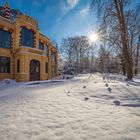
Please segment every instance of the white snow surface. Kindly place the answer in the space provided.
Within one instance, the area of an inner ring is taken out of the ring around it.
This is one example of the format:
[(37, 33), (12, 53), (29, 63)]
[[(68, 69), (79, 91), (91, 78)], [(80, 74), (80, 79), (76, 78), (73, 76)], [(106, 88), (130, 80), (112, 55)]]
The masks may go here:
[[(120, 76), (116, 76), (115, 80), (110, 78), (107, 80), (103, 80), (102, 74), (95, 74), (89, 79), (89, 75), (80, 75), (72, 80), (61, 80), (38, 82), (18, 83), (10, 85), (4, 86), (0, 86), (0, 140), (140, 140), (140, 79), (135, 82), (128, 82), (121, 80)], [(111, 91), (108, 90), (110, 87)]]

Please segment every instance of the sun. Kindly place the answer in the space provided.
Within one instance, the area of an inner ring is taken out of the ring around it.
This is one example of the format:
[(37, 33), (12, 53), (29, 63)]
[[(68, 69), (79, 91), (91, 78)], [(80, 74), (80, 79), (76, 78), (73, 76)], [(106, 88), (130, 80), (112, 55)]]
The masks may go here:
[(93, 43), (91, 42), (96, 42), (98, 39), (98, 34), (94, 33), (90, 34), (88, 37), (90, 42)]

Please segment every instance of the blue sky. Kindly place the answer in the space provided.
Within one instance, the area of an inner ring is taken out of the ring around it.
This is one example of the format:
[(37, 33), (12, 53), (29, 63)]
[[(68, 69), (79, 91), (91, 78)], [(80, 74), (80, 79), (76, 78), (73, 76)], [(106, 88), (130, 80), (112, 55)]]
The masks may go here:
[[(68, 36), (85, 35), (92, 30), (93, 26), (96, 24), (95, 19), (96, 19), (93, 13), (89, 12), (89, 8), (91, 1), (92, 0), (9, 0), (9, 1), (11, 8), (19, 9), (22, 12), (27, 14), (35, 19), (37, 19), (39, 22), (40, 31), (44, 34), (48, 36), (51, 40), (55, 40), (56, 42), (60, 43), (62, 39), (68, 37)], [(0, 0), (0, 5), (2, 5), (2, 3), (6, 0)]]

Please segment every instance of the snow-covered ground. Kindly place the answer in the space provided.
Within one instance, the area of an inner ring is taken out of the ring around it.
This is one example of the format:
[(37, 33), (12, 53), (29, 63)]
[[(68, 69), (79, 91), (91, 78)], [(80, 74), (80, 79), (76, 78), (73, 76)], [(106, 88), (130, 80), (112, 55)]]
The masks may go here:
[(41, 82), (17, 83), (11, 85), (7, 85), (0, 86), (0, 140), (140, 140), (140, 88), (139, 79), (135, 82), (127, 82), (127, 83), (118, 76), (116, 76), (120, 78), (109, 78), (108, 82), (99, 74), (97, 74), (88, 79), (89, 75), (80, 75), (72, 80), (58, 81)]

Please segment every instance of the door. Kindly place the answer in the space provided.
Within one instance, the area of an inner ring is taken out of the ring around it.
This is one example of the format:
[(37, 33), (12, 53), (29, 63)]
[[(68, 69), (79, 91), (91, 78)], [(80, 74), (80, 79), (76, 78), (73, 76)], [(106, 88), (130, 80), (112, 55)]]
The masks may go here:
[(40, 62), (37, 60), (31, 60), (30, 63), (30, 81), (35, 81), (40, 80)]

